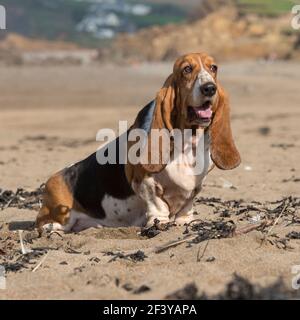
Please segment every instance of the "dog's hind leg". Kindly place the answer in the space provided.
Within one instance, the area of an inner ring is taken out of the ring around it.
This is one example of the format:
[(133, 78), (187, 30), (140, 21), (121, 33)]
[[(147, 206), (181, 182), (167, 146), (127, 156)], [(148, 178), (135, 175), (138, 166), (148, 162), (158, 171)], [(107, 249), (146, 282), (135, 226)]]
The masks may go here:
[(72, 194), (60, 173), (58, 173), (50, 178), (47, 182), (45, 186), (45, 190), (43, 196), (43, 201), (42, 206), (36, 219), (36, 226), (40, 234), (44, 228), (50, 227), (51, 231), (54, 230), (61, 230), (68, 231), (73, 227), (69, 225), (70, 212), (74, 204), (74, 200)]

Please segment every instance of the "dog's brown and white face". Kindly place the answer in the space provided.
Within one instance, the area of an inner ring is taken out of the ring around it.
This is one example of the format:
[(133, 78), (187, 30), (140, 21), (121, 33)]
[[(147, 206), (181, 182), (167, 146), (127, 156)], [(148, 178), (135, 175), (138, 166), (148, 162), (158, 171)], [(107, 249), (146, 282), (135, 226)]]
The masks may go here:
[(205, 54), (189, 54), (179, 58), (175, 63), (173, 73), (175, 82), (178, 89), (178, 93), (180, 97), (180, 108), (182, 108), (181, 113), (186, 123), (185, 127), (193, 126), (208, 127), (211, 123), (213, 111), (213, 106), (217, 99), (218, 92), (217, 73), (218, 68), (213, 58)]
[[(166, 80), (163, 86), (158, 93), (155, 100), (155, 109), (151, 126), (151, 129), (167, 129), (171, 132), (174, 128), (182, 130), (187, 129), (203, 128), (210, 130), (211, 142), (210, 147), (211, 157), (216, 166), (225, 170), (232, 169), (239, 165), (240, 161), (240, 156), (233, 139), (230, 122), (230, 109), (228, 96), (223, 88), (217, 80), (217, 66), (213, 58), (204, 53), (192, 53), (183, 56), (177, 59), (173, 68), (173, 72)], [(143, 165), (146, 171), (157, 172), (165, 167), (161, 164), (154, 166)]]

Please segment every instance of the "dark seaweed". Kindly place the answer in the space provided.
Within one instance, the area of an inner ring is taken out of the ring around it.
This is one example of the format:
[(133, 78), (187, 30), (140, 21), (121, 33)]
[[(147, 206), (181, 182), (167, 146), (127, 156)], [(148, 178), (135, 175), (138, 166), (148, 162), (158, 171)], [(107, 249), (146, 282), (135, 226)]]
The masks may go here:
[(3, 210), (7, 208), (12, 207), (20, 209), (26, 209), (35, 210), (39, 208), (40, 206), (42, 196), (44, 187), (44, 185), (41, 185), (40, 187), (33, 191), (29, 192), (25, 190), (22, 188), (18, 188), (16, 192), (14, 192), (10, 190), (4, 190), (0, 189), (0, 210)]
[(165, 231), (169, 230), (170, 227), (174, 226), (174, 223), (167, 223), (161, 224), (159, 220), (155, 218), (154, 223), (151, 227), (147, 228), (143, 228), (141, 232), (141, 236), (152, 238), (158, 235), (161, 231)]
[(223, 291), (215, 295), (210, 296), (203, 292), (198, 295), (198, 290), (197, 286), (193, 283), (188, 284), (182, 288), (166, 296), (166, 299), (200, 300), (270, 300), (280, 300), (295, 299), (300, 297), (299, 291), (293, 290), (288, 289), (283, 282), (282, 279), (278, 279), (277, 281), (270, 285), (265, 287), (259, 286), (261, 285), (251, 283), (250, 281), (234, 273), (232, 280), (228, 283)]
[(125, 254), (121, 252), (111, 252), (113, 251), (104, 252), (104, 255), (107, 256), (111, 256), (114, 257), (107, 262), (112, 262), (117, 260), (118, 259), (123, 259), (130, 260), (134, 262), (141, 262), (148, 258), (143, 251), (139, 250), (137, 252), (130, 254)]
[(197, 234), (197, 237), (190, 241), (193, 243), (200, 243), (200, 242), (212, 239), (216, 239), (227, 238), (232, 236), (236, 228), (236, 226), (234, 222), (230, 220), (231, 221), (227, 221), (219, 220), (217, 221), (202, 221), (198, 223), (195, 224), (195, 223), (190, 226), (188, 225), (186, 226), (186, 230), (183, 232), (186, 234), (190, 233), (190, 231)]

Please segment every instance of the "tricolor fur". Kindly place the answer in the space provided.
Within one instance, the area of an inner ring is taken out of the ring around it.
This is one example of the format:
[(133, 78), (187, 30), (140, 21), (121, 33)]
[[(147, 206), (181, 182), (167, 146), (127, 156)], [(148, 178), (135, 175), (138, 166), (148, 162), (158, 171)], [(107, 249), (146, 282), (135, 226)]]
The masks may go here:
[[(132, 127), (126, 134), (128, 136), (134, 128), (144, 129), (148, 134), (148, 143), (143, 152), (149, 155), (151, 142), (150, 133), (152, 129), (180, 130), (191, 129), (194, 133), (188, 142), (192, 147), (188, 153), (181, 154), (182, 158), (180, 163), (173, 157), (175, 145), (171, 143), (171, 153), (168, 163), (159, 162), (155, 164), (148, 163), (130, 164), (132, 163), (98, 164), (96, 153), (81, 161), (60, 171), (50, 178), (46, 184), (42, 207), (36, 219), (36, 226), (40, 231), (44, 228), (60, 229), (66, 231), (78, 231), (91, 227), (107, 226), (111, 227), (124, 226), (151, 226), (156, 218), (162, 223), (174, 221), (180, 225), (193, 220), (192, 206), (194, 198), (201, 189), (203, 181), (214, 165), (223, 170), (233, 169), (240, 164), (240, 156), (235, 146), (231, 132), (228, 97), (217, 79), (217, 67), (213, 59), (205, 54), (199, 53), (182, 56), (175, 62), (173, 72), (167, 79), (164, 85), (157, 94), (156, 98), (140, 111)], [(195, 174), (193, 166), (189, 163), (188, 158), (200, 142), (203, 146), (200, 162), (201, 171)], [(160, 159), (165, 151), (159, 144)], [(116, 143), (116, 151), (121, 140), (117, 138)], [(121, 154), (125, 159), (128, 154)]]

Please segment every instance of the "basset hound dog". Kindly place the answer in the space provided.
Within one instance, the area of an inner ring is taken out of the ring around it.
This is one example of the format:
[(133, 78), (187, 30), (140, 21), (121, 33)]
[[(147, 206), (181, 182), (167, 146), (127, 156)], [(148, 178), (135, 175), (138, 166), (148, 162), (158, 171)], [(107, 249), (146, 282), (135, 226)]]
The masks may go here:
[[(181, 225), (190, 222), (193, 218), (192, 201), (200, 191), (203, 182), (209, 171), (215, 166), (223, 170), (233, 169), (239, 165), (241, 160), (233, 139), (230, 122), (230, 111), (228, 97), (217, 78), (218, 68), (213, 58), (204, 53), (192, 53), (178, 58), (173, 67), (173, 72), (167, 79), (154, 100), (147, 105), (139, 112), (133, 125), (125, 134), (125, 139), (130, 147), (133, 141), (128, 138), (135, 128), (146, 131), (147, 145), (139, 151), (139, 155), (146, 155), (148, 160), (135, 163), (128, 161), (120, 161), (100, 164), (96, 152), (85, 159), (54, 174), (46, 183), (42, 205), (36, 220), (36, 226), (41, 233), (46, 227), (55, 230), (72, 231), (76, 232), (90, 227), (151, 226), (157, 218), (161, 224), (171, 222)], [(154, 145), (154, 150), (159, 150), (158, 162), (148, 162), (152, 152), (151, 133), (154, 129), (181, 132), (188, 130), (193, 133), (181, 143), (182, 149), (178, 152), (174, 140), (174, 135), (169, 136), (169, 151), (166, 157), (167, 161), (161, 161), (166, 153), (160, 136), (159, 143)], [(127, 157), (127, 151), (120, 147), (121, 135), (113, 142), (118, 156)], [(197, 171), (194, 162), (188, 161), (191, 155), (199, 158)], [(201, 145), (200, 152), (194, 152), (197, 145)], [(176, 161), (179, 156), (182, 161)]]

